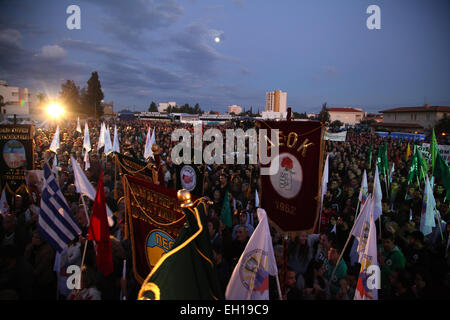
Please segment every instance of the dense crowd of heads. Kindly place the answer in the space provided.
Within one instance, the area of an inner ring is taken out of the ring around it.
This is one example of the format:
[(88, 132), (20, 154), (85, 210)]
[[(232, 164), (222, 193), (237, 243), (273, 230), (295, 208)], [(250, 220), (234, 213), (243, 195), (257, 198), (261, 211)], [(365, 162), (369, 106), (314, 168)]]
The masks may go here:
[[(444, 188), (437, 180), (434, 193), (442, 221), (442, 228), (434, 228), (432, 234), (425, 237), (419, 230), (423, 196), (423, 185), (407, 184), (407, 178), (411, 159), (406, 160), (406, 148), (411, 141), (381, 138), (369, 132), (348, 132), (346, 142), (326, 141), (326, 152), (330, 155), (328, 189), (323, 202), (319, 234), (304, 232), (290, 236), (287, 240), (275, 227), (270, 228), (285, 299), (337, 299), (344, 300), (353, 299), (360, 268), (351, 258), (352, 242), (343, 250), (360, 207), (358, 198), (364, 169), (367, 173), (369, 192), (372, 192), (378, 148), (386, 142), (390, 164), (396, 163), (391, 183), (385, 184), (386, 171), (380, 173), (383, 195), (383, 215), (377, 223), (379, 254), (378, 260), (382, 271), (382, 286), (379, 299), (428, 298), (449, 295), (449, 272), (450, 262), (448, 253), (449, 225), (450, 216)], [(92, 208), (92, 202), (86, 199), (87, 213), (74, 184), (74, 177), (70, 160), (72, 155), (84, 170), (83, 134), (76, 131), (76, 121), (60, 125), (61, 143), (57, 153), (57, 180), (75, 218), (83, 231), (82, 237), (71, 244), (61, 261), (60, 268), (55, 271), (55, 251), (42, 238), (37, 230), (41, 190), (36, 177), (31, 175), (28, 180), (28, 190), (9, 199), (11, 214), (1, 217), (0, 240), (0, 299), (82, 299), (119, 299), (121, 290), (131, 299), (136, 298), (139, 287), (133, 276), (130, 239), (125, 239), (124, 201), (117, 202), (124, 194), (113, 156), (96, 151), (101, 122), (89, 120), (89, 127), (92, 150), (89, 154), (90, 166), (84, 173), (95, 188), (102, 169), (106, 201), (114, 214), (114, 226), (110, 229), (114, 264), (114, 274), (104, 278), (96, 269), (94, 248), (89, 241), (82, 276), (82, 290), (69, 290), (65, 284), (67, 277), (65, 266), (80, 263), (88, 222), (87, 216)], [(204, 166), (203, 193), (214, 203), (208, 206), (208, 228), (218, 276), (224, 292), (233, 270), (258, 222), (255, 205), (255, 190), (260, 190), (258, 165), (214, 165)], [(148, 125), (155, 129), (156, 143), (161, 149), (164, 186), (176, 189), (176, 169), (170, 155), (175, 142), (170, 139), (174, 129), (183, 128), (193, 131), (193, 125), (178, 123), (106, 120), (112, 133), (115, 124), (118, 129), (121, 153), (145, 161), (143, 157)], [(54, 155), (49, 149), (55, 129), (37, 128), (35, 135), (35, 169), (42, 169), (45, 162), (53, 163)], [(233, 219), (231, 228), (222, 223), (221, 214), (226, 193), (229, 200)], [(238, 122), (212, 125), (221, 130), (249, 126)], [(123, 259), (127, 260), (127, 282), (121, 281)], [(278, 299), (277, 287), (271, 278), (271, 299)], [(368, 164), (368, 154), (372, 145), (372, 162)]]

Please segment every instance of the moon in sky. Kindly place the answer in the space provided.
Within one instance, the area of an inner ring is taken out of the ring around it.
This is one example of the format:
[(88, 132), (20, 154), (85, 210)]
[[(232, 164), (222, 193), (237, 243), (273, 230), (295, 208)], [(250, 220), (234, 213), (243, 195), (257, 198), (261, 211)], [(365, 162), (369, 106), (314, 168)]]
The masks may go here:
[(214, 40), (217, 44), (218, 43), (222, 40), (218, 37), (215, 37)]

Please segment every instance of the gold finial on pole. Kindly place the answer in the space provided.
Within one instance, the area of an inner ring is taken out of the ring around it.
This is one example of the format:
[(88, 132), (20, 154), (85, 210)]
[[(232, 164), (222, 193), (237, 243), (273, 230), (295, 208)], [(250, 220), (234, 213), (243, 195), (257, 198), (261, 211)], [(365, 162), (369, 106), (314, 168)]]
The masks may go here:
[(180, 207), (183, 208), (191, 207), (195, 204), (191, 201), (191, 195), (189, 191), (185, 189), (180, 189), (179, 191), (178, 189), (177, 196), (178, 200), (180, 203)]

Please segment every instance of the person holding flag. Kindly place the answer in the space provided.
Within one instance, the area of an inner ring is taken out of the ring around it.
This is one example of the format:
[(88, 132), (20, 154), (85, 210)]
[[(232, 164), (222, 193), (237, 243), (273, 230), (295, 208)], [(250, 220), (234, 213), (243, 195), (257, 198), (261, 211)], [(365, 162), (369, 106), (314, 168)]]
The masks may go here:
[[(259, 223), (248, 242), (237, 264), (234, 269), (227, 287), (225, 294), (226, 300), (269, 300), (269, 275), (276, 276), (278, 284), (278, 270), (274, 254), (271, 236), (266, 211), (258, 207), (257, 211)], [(281, 291), (278, 285), (278, 291), (281, 300)]]

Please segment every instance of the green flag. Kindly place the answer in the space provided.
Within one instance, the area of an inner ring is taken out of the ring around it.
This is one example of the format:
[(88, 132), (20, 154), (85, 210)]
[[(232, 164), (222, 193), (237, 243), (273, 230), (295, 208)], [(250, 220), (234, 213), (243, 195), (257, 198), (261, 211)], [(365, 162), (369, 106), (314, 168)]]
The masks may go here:
[(220, 217), (222, 222), (227, 226), (231, 228), (232, 226), (232, 218), (230, 204), (228, 193), (228, 191), (226, 191), (225, 194), (223, 201), (222, 210), (221, 208), (221, 213)]
[(143, 283), (138, 298), (140, 300), (202, 300), (223, 299), (223, 296), (218, 277), (214, 268), (212, 248), (208, 231), (205, 212), (206, 210), (204, 203), (200, 203), (197, 207), (188, 208), (184, 208), (184, 212), (186, 216), (186, 222), (175, 242), (172, 249), (164, 255), (159, 260)]
[(436, 179), (440, 179), (441, 182), (444, 186), (447, 192), (446, 193), (446, 199), (450, 201), (450, 169), (447, 163), (442, 157), (438, 151), (436, 154), (436, 159), (434, 171), (434, 175)]
[(426, 159), (422, 157), (422, 153), (421, 152), (417, 146), (415, 146), (415, 153), (417, 153), (417, 160), (418, 170), (420, 170), (419, 175), (419, 177), (421, 177), (424, 179), (424, 183), (428, 170), (428, 166), (426, 162)]
[(372, 143), (371, 141), (370, 147), (368, 153), (368, 167), (369, 171), (371, 169), (372, 157)]
[(414, 146), (414, 151), (413, 156), (411, 162), (410, 168), (408, 176), (408, 185), (411, 184), (415, 177), (418, 176), (418, 160), (416, 150), (416, 146)]
[(432, 132), (432, 136), (430, 148), (431, 155), (432, 161), (432, 175), (434, 175), (434, 170), (436, 158), (436, 152), (438, 152), (437, 140), (436, 139), (434, 128), (433, 128)]
[(385, 175), (387, 171), (389, 171), (388, 157), (387, 152), (387, 144), (385, 140), (384, 145), (384, 147), (382, 151), (382, 157), (383, 167), (385, 171)]

